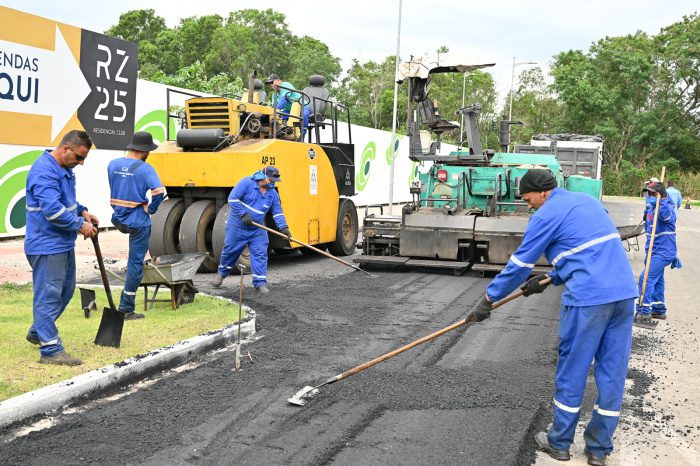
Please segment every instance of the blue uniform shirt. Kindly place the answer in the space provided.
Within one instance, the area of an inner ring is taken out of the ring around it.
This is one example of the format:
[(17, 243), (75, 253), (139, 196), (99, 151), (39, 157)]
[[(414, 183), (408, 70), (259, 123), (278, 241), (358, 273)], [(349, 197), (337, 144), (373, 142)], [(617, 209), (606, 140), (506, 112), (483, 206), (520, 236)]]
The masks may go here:
[[(671, 260), (675, 258), (677, 253), (676, 236), (676, 213), (673, 206), (673, 202), (667, 197), (660, 200), (658, 217), (652, 255), (661, 259), (667, 260)], [(645, 217), (646, 244), (645, 249), (648, 250), (653, 225), (653, 221), (656, 204), (656, 198), (651, 196), (646, 206)]]
[(88, 209), (76, 201), (75, 176), (72, 169), (61, 167), (49, 152), (45, 151), (34, 163), (29, 172), (26, 185), (26, 207), (27, 217), (24, 247), (26, 255), (39, 255), (63, 253), (74, 249), (78, 231), (82, 226), (85, 220), (79, 215)]
[(667, 190), (667, 196), (671, 201), (673, 205), (674, 210), (677, 214), (678, 209), (680, 209), (682, 205), (682, 197), (681, 193), (677, 189), (673, 187), (669, 187)]
[(572, 306), (592, 306), (637, 297), (637, 291), (633, 273), (615, 226), (600, 202), (587, 194), (570, 192), (556, 187), (545, 202), (531, 217), (521, 245), (511, 257), (504, 270), (494, 278), (487, 289), (489, 300), (496, 301), (502, 299), (526, 280), (542, 253), (554, 267), (549, 274), (555, 285), (565, 284), (566, 288), (562, 296), (562, 304)]
[[(111, 161), (108, 166), (108, 176), (111, 193), (110, 202), (114, 211), (112, 218), (122, 224), (134, 228), (141, 228), (152, 224), (150, 216), (156, 212), (165, 195), (165, 190), (154, 168), (141, 160), (125, 157), (121, 157)], [(150, 189), (151, 195), (150, 205), (146, 194)]]
[[(271, 212), (276, 225), (280, 229), (287, 228), (287, 223), (282, 210), (278, 192), (274, 189), (268, 188), (264, 194), (260, 191), (259, 183), (251, 177), (245, 177), (238, 183), (232, 191), (228, 199), (231, 209), (231, 216), (239, 218), (248, 213), (252, 218), (254, 222), (265, 225), (265, 216), (267, 212)], [(258, 228), (253, 226), (247, 227), (245, 228)]]

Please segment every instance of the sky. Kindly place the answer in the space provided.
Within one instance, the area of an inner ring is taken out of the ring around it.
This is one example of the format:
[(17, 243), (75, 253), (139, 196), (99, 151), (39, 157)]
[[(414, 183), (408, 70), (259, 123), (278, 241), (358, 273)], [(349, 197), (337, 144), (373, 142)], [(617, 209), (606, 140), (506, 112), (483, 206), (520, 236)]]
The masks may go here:
[[(559, 52), (572, 49), (587, 50), (591, 44), (604, 37), (630, 34), (639, 30), (652, 34), (700, 9), (698, 0), (581, 0), (577, 1), (547, 0), (494, 0), (477, 2), (468, 0), (441, 0), (439, 8), (430, 8), (437, 3), (415, 0), (403, 0), (401, 11), (400, 55), (402, 59), (433, 52), (441, 46), (447, 46), (451, 53), (469, 56), (480, 62), (495, 62), (496, 66), (491, 69), (501, 99), (510, 90), (513, 56), (519, 62), (534, 62), (546, 69), (553, 56)], [(118, 22), (120, 14), (135, 9), (153, 8), (172, 27), (178, 24), (180, 18), (216, 14), (226, 17), (230, 11), (247, 8), (265, 9), (270, 8), (286, 14), (288, 27), (296, 36), (309, 35), (327, 43), (333, 55), (340, 58), (345, 70), (354, 58), (362, 61), (379, 60), (396, 53), (399, 5), (399, 0), (353, 0), (349, 2), (306, 0), (280, 1), (216, 0), (100, 0), (0, 0), (1, 5), (101, 33)], [(519, 72), (531, 65), (521, 65), (515, 68), (516, 79)]]

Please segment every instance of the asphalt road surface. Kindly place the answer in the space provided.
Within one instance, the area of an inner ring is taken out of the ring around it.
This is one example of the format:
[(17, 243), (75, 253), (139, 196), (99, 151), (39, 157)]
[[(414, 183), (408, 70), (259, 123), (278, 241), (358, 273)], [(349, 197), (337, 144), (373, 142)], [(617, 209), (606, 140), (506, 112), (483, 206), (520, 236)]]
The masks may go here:
[[(549, 424), (556, 353), (558, 312), (561, 288), (551, 287), (541, 295), (518, 299), (495, 311), (491, 320), (448, 334), (340, 382), (322, 388), (320, 395), (305, 407), (291, 406), (286, 400), (305, 385), (314, 385), (339, 373), (461, 319), (483, 294), (490, 278), (409, 272), (376, 272), (375, 278), (347, 270), (325, 258), (300, 257), (272, 259), (271, 272), (273, 293), (264, 298), (248, 289), (244, 301), (258, 311), (261, 339), (243, 348), (252, 352), (255, 364), (244, 363), (242, 372), (232, 373), (233, 351), (225, 351), (192, 370), (175, 373), (115, 401), (98, 403), (82, 412), (62, 415), (54, 426), (15, 439), (0, 447), (0, 464), (402, 464), (529, 464), (535, 459), (534, 434)], [(227, 278), (220, 293), (237, 300), (238, 277)], [(204, 292), (211, 276), (201, 275), (197, 280)]]

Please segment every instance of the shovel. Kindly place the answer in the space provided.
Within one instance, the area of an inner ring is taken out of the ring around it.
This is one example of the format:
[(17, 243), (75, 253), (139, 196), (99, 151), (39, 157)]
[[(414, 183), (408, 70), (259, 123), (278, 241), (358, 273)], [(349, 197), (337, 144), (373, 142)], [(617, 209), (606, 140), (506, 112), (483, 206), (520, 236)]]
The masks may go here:
[[(339, 381), (393, 357), (425, 342), (429, 341), (450, 331), (460, 327), (473, 321), (474, 316), (472, 312), (468, 317), (453, 324), (401, 347), (365, 363), (348, 370), (331, 378), (315, 387), (309, 386), (304, 387), (287, 400), (291, 404), (299, 406), (303, 406), (307, 404), (310, 399), (318, 395), (322, 386), (328, 385)], [(503, 299), (492, 304), (492, 310), (497, 308), (523, 295), (526, 290), (521, 290), (510, 295)], [(551, 283), (551, 278), (547, 277), (538, 283), (543, 286)]]
[(98, 232), (92, 238), (105, 291), (110, 306), (103, 309), (102, 317), (94, 343), (98, 345), (118, 348), (120, 345), (125, 314), (117, 310), (114, 304), (109, 283), (98, 240)]
[(96, 295), (94, 290), (90, 289), (83, 288), (79, 288), (81, 297), (81, 306), (84, 311), (85, 318), (89, 318), (91, 311), (96, 311)]

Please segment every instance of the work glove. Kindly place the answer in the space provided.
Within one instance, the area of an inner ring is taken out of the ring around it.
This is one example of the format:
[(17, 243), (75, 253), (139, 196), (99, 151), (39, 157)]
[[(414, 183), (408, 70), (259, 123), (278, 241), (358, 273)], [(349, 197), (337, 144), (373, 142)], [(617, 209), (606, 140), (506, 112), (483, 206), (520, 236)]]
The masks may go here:
[(492, 305), (491, 300), (490, 302), (485, 294), (479, 302), (472, 312), (467, 316), (467, 320), (470, 320), (474, 322), (480, 322), (490, 317), (491, 313)]
[(541, 286), (539, 282), (549, 277), (545, 274), (539, 274), (529, 279), (520, 289), (525, 292), (522, 295), (527, 296), (538, 293), (542, 293), (549, 284), (542, 285)]
[(244, 225), (251, 226), (253, 225), (253, 220), (251, 216), (247, 213), (246, 213), (242, 216), (241, 217), (241, 221), (242, 221)]
[(279, 231), (286, 236), (288, 240), (291, 240), (291, 232), (289, 228), (284, 228)]

